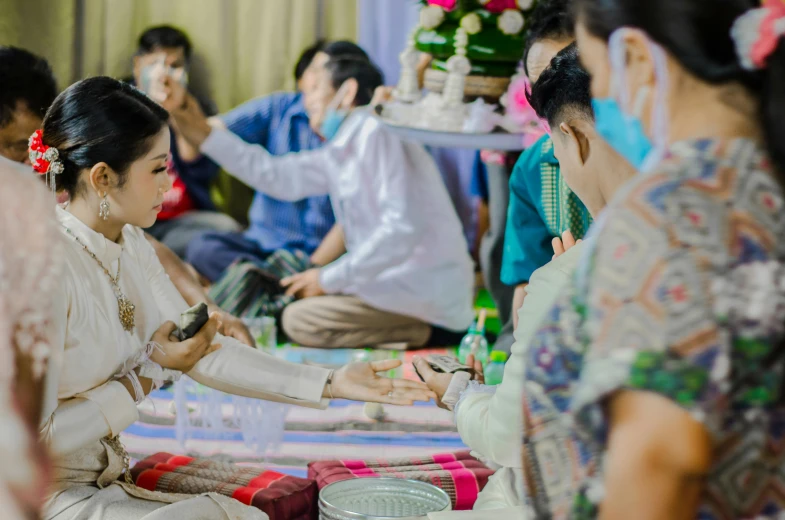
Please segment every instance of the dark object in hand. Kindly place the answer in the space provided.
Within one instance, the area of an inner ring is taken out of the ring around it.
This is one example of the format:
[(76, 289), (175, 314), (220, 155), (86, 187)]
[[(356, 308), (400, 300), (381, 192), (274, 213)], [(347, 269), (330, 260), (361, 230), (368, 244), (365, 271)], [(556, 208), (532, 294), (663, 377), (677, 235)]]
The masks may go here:
[[(425, 358), (425, 360), (435, 372), (444, 373), (454, 373), (460, 371), (466, 371), (473, 375), (474, 371), (473, 368), (462, 364), (455, 357), (446, 355), (430, 355)], [(414, 365), (415, 371), (422, 381), (424, 382), (424, 378), (417, 370), (416, 365)]]
[(209, 316), (207, 304), (202, 302), (194, 306), (181, 314), (179, 328), (174, 331), (173, 335), (177, 337), (180, 341), (184, 341), (193, 337), (209, 320)]

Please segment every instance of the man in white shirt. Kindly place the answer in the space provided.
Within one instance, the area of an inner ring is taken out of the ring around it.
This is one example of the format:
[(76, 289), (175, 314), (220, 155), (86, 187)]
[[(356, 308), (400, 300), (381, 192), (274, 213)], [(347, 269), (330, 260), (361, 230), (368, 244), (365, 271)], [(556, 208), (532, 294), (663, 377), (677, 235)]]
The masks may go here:
[(172, 81), (166, 106), (187, 139), (238, 179), (277, 199), (290, 200), (329, 194), (338, 223), (342, 225), (347, 252), (335, 262), (282, 281), (289, 291), (302, 299), (285, 309), (282, 326), (289, 337), (300, 344), (325, 347), (359, 347), (384, 343), (403, 343), (412, 347), (455, 344), (472, 322), (473, 267), (460, 222), (435, 164), (421, 145), (401, 141), (367, 110), (354, 108), (369, 102), (375, 88), (381, 84), (381, 75), (371, 62), (349, 57), (333, 58), (320, 73), (319, 86), (306, 96), (305, 104), (312, 127), (329, 142), (322, 149), (272, 157), (262, 146), (249, 144), (228, 131), (210, 127), (194, 99)]

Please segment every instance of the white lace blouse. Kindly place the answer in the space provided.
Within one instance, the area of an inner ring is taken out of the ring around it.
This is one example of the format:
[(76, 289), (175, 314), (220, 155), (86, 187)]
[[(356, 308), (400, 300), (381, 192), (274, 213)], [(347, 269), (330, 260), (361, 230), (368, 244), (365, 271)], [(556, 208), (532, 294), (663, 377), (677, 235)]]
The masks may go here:
[[(57, 216), (62, 232), (64, 271), (59, 289), (54, 296), (56, 333), (52, 363), (48, 375), (41, 434), (55, 456), (69, 454), (105, 437), (117, 435), (138, 419), (136, 403), (122, 384), (111, 379), (126, 360), (138, 354), (161, 324), (168, 320), (179, 322), (179, 314), (189, 307), (169, 279), (141, 229), (130, 226), (124, 228), (119, 243), (112, 242), (90, 228), (64, 209), (57, 207)], [(328, 373), (327, 369), (289, 363), (243, 345), (231, 338), (217, 335), (215, 340), (223, 347), (202, 359), (188, 375), (196, 381), (216, 389), (237, 395), (316, 407), (327, 406), (321, 397)], [(124, 331), (118, 316), (118, 304), (108, 277), (93, 258), (64, 229), (69, 228), (101, 261), (114, 276), (121, 261), (120, 288), (135, 305), (135, 328), (130, 332)]]

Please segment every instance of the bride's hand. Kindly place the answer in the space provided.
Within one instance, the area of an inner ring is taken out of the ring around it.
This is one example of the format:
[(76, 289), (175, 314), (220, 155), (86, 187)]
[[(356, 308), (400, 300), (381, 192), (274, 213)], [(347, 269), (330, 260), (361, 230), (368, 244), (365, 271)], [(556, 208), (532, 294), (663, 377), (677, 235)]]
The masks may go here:
[[(375, 402), (400, 405), (411, 405), (415, 401), (429, 401), (437, 396), (424, 383), (405, 379), (394, 379), (378, 376), (376, 372), (384, 372), (398, 367), (402, 364), (400, 360), (385, 360), (367, 363), (359, 362), (345, 365), (335, 372), (331, 387), (332, 397), (367, 402)], [(324, 396), (330, 397), (329, 392)]]
[(151, 341), (156, 342), (161, 346), (161, 350), (155, 349), (151, 356), (151, 360), (157, 363), (162, 367), (187, 373), (205, 356), (220, 348), (220, 344), (212, 344), (216, 333), (221, 324), (215, 312), (203, 327), (190, 339), (183, 341), (179, 341), (171, 335), (177, 327), (172, 321), (165, 322), (153, 335)]

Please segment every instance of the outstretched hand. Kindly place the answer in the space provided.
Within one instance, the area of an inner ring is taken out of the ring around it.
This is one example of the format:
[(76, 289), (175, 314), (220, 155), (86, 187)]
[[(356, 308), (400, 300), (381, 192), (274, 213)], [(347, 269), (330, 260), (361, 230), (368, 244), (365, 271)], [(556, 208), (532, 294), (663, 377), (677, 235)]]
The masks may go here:
[[(428, 388), (436, 394), (436, 402), (438, 406), (445, 409), (450, 409), (442, 403), (442, 399), (446, 393), (452, 381), (454, 374), (440, 372), (436, 372), (425, 359), (419, 356), (414, 356), (413, 363), (417, 371), (423, 379)], [(482, 363), (476, 360), (473, 354), (469, 354), (466, 359), (466, 365), (473, 369), (472, 379), (484, 385), (484, 375)]]
[[(428, 389), (427, 385), (421, 382), (404, 379), (393, 379), (377, 375), (377, 373), (387, 371), (398, 367), (403, 363), (399, 360), (390, 360), (367, 362), (358, 362), (345, 365), (335, 372), (331, 387), (332, 397), (359, 401), (401, 405), (412, 405), (414, 401), (428, 401), (436, 397), (435, 393)], [(326, 390), (325, 397), (330, 397), (330, 393)]]

